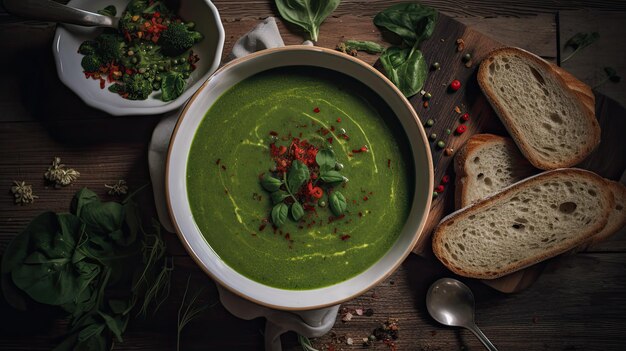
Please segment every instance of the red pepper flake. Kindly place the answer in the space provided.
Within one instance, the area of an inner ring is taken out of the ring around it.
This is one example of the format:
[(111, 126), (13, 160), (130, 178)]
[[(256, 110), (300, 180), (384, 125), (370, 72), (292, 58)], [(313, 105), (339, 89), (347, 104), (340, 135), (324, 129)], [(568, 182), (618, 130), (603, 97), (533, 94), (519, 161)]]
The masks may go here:
[(259, 227), (259, 231), (262, 231), (266, 228), (266, 224), (261, 224)]
[(367, 146), (363, 145), (360, 149), (356, 149), (352, 150), (352, 153), (358, 153), (367, 152), (368, 150)]
[(363, 213), (362, 212), (358, 212), (358, 216), (361, 217), (363, 216)]
[(444, 175), (442, 178), (442, 184), (446, 184), (449, 183), (450, 179), (450, 176), (448, 175)]
[(368, 199), (368, 196), (364, 196), (363, 199), (363, 201), (368, 201), (369, 197)]
[(342, 241), (344, 241), (348, 240), (351, 236), (347, 234), (343, 235), (340, 237)]
[(464, 122), (469, 121), (470, 117), (469, 113), (465, 113), (461, 116), (461, 120)]
[(320, 111), (319, 107), (315, 107), (313, 110), (314, 113), (319, 113)]
[(218, 158), (215, 163), (217, 165), (219, 165), (221, 161), (221, 158)]
[(453, 80), (450, 84), (450, 89), (453, 91), (457, 91), (459, 90), (461, 86), (461, 82), (458, 80)]
[(286, 233), (285, 238), (285, 239), (290, 240), (291, 240), (290, 235), (290, 233)]
[(105, 79), (101, 78), (100, 79), (100, 88), (103, 89), (105, 88), (105, 83), (106, 83)]
[(226, 166), (225, 165), (221, 165), (222, 170), (226, 171), (224, 170), (226, 170)]
[(336, 122), (337, 121), (339, 123), (341, 123), (342, 119), (341, 118), (337, 118)]
[(463, 125), (459, 125), (456, 129), (455, 131), (457, 134), (461, 134), (465, 132), (467, 130), (467, 126)]
[(391, 161), (389, 158), (387, 161), (387, 166), (389, 169), (391, 165)]
[(331, 144), (333, 143), (333, 137), (330, 137), (326, 140)]
[(278, 136), (278, 133), (275, 131), (271, 131), (268, 133), (272, 136)]
[(442, 193), (444, 190), (444, 185), (440, 185), (435, 188), (435, 192), (440, 193)]
[(429, 106), (429, 102), (428, 101), (424, 101), (423, 103), (423, 107), (426, 108), (430, 107)]

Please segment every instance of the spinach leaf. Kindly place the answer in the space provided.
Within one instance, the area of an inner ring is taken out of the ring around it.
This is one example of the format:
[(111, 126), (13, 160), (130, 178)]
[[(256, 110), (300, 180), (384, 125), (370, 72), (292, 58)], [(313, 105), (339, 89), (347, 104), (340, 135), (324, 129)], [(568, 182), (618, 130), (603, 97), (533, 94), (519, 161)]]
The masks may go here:
[(291, 207), (291, 214), (292, 218), (296, 221), (300, 220), (304, 215), (304, 210), (302, 206), (299, 202), (294, 202)]
[(162, 79), (161, 88), (162, 94), (161, 98), (163, 102), (171, 101), (179, 97), (184, 91), (186, 83), (181, 73), (173, 72), (169, 72), (161, 75)]
[(421, 51), (415, 47), (407, 48), (390, 47), (379, 57), (388, 78), (395, 84), (406, 97), (414, 96), (423, 86), (428, 74), (428, 67)]
[(298, 160), (294, 160), (292, 163), (287, 176), (287, 186), (289, 191), (292, 195), (296, 194), (302, 185), (309, 179), (310, 175), (309, 169), (305, 164)]
[(320, 170), (329, 170), (335, 167), (336, 162), (336, 158), (334, 153), (332, 150), (328, 149), (322, 149), (317, 152), (316, 157), (316, 162), (320, 168)]
[(71, 213), (75, 214), (76, 216), (81, 217), (82, 210), (84, 206), (90, 203), (94, 202), (98, 202), (100, 201), (97, 195), (92, 191), (87, 188), (82, 188), (75, 194), (72, 200), (71, 205)]
[(3, 268), (11, 271), (11, 276), (15, 286), (23, 291), (34, 300), (41, 303), (53, 305), (60, 305), (73, 301), (80, 289), (80, 277), (71, 260), (75, 244), (75, 237), (82, 227), (80, 220), (76, 216), (69, 214), (62, 214), (56, 215), (51, 212), (46, 212), (35, 218), (20, 236), (27, 236), (27, 251), (7, 251), (7, 255), (18, 255), (9, 259), (9, 266)]
[(561, 61), (561, 63), (564, 63), (573, 57), (577, 53), (584, 48), (592, 44), (599, 39), (599, 33), (595, 32), (587, 33), (582, 32), (578, 32), (573, 36), (566, 41), (564, 48), (570, 48), (574, 50), (571, 54)]
[(333, 213), (335, 216), (339, 216), (343, 214), (346, 210), (347, 208), (347, 202), (344, 196), (338, 191), (333, 191), (330, 196), (329, 200), (330, 208)]
[(437, 17), (437, 11), (433, 8), (416, 3), (400, 3), (390, 7), (377, 14), (374, 18), (374, 25), (385, 28), (401, 37), (404, 43), (408, 46), (412, 47), (419, 44), (426, 39), (430, 38), (434, 30)]
[(319, 29), (322, 22), (336, 9), (341, 0), (275, 0), (276, 5), (281, 16), (287, 21), (295, 25), (300, 27), (308, 33), (312, 41), (318, 41)]
[(261, 180), (261, 186), (266, 190), (269, 192), (274, 192), (278, 190), (283, 183), (281, 180), (274, 177), (269, 174), (265, 174), (263, 178)]
[(286, 221), (288, 215), (289, 209), (288, 205), (284, 203), (279, 203), (272, 208), (271, 215), (272, 220), (273, 224), (279, 227)]
[(115, 336), (118, 342), (123, 342), (122, 333), (125, 328), (124, 323), (121, 316), (117, 316), (116, 318), (112, 317), (109, 315), (98, 310), (98, 313), (104, 320), (107, 327)]

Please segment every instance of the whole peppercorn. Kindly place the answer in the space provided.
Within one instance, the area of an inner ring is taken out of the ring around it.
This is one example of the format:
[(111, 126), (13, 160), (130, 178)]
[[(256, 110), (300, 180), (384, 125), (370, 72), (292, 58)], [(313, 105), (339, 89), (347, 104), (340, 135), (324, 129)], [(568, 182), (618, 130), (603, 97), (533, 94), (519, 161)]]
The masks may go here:
[(432, 94), (429, 92), (428, 92), (424, 94), (423, 99), (427, 101), (431, 99), (432, 98)]
[(446, 184), (450, 181), (450, 177), (449, 175), (445, 175), (442, 177), (442, 181), (440, 181), (444, 184)]
[(319, 202), (318, 200), (318, 206), (322, 207), (326, 207), (326, 202), (324, 200), (320, 200)]
[(445, 146), (445, 142), (440, 140), (440, 141), (437, 142), (437, 147), (442, 148), (446, 147)]
[(470, 117), (469, 113), (465, 113), (461, 115), (461, 120), (464, 122), (468, 121), (470, 118)]
[(468, 128), (464, 125), (460, 125), (456, 128), (455, 132), (458, 134), (461, 134), (465, 132), (467, 129)]
[(439, 194), (435, 191), (434, 191), (432, 195), (434, 197), (432, 198), (437, 198)]
[(432, 65), (432, 69), (434, 70), (438, 70), (442, 67), (441, 66), (439, 62), (434, 62)]
[(450, 129), (446, 129), (445, 133), (446, 131), (446, 134), (450, 135), (451, 134), (451, 130)]
[(464, 54), (462, 58), (463, 62), (469, 62), (471, 59), (471, 54), (467, 53), (465, 54)]
[(426, 122), (426, 126), (431, 127), (434, 125), (434, 120), (430, 119), (429, 118)]
[(454, 150), (453, 148), (447, 148), (444, 150), (444, 154), (447, 156), (451, 156), (453, 154)]
[(450, 84), (450, 89), (453, 91), (457, 91), (459, 90), (461, 86), (461, 82), (458, 80), (453, 80)]
[(435, 188), (435, 192), (440, 193), (442, 193), (444, 191), (444, 187), (443, 185), (439, 185)]
[(433, 133), (432, 134), (431, 133), (429, 137), (432, 141), (436, 140), (437, 136), (437, 134)]

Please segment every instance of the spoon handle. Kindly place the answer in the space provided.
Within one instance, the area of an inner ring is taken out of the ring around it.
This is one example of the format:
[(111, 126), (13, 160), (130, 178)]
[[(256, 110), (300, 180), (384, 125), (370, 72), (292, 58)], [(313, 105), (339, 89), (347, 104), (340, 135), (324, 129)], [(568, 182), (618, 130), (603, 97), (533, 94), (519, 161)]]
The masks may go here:
[(50, 21), (89, 26), (116, 27), (118, 19), (67, 6), (50, 0), (5, 0), (4, 5), (7, 11), (13, 14), (45, 21)]
[(474, 324), (467, 327), (471, 332), (475, 334), (488, 350), (493, 351), (498, 351), (497, 349), (480, 329)]

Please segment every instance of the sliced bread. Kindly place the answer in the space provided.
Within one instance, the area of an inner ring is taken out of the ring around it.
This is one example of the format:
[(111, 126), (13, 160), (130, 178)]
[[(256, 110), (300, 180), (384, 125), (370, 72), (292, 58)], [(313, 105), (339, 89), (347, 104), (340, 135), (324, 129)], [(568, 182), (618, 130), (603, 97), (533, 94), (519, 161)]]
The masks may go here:
[(562, 69), (522, 49), (508, 47), (494, 50), (482, 61), (478, 73), (478, 82), (487, 99), (524, 155), (535, 167), (546, 170), (572, 166), (579, 163), (590, 154), (600, 141), (600, 128), (594, 114), (594, 96), (590, 88)]
[(476, 134), (471, 137), (456, 154), (454, 161), (454, 167), (456, 175), (455, 194), (455, 205), (457, 209), (467, 206), (499, 191), (512, 184), (539, 172), (524, 158), (512, 139), (490, 134)]
[(462, 276), (485, 279), (497, 278), (572, 249), (585, 242), (604, 228), (614, 204), (613, 196), (604, 179), (591, 172), (578, 169), (559, 169), (542, 173), (517, 183), (486, 199), (451, 214), (443, 219), (434, 232), (432, 245), (433, 251), (440, 261), (452, 271)]
[(594, 235), (586, 245), (587, 247), (595, 245), (603, 241), (623, 228), (626, 224), (626, 186), (618, 182), (610, 180), (605, 180), (614, 197), (614, 205), (612, 211), (610, 212), (607, 225), (598, 234)]

